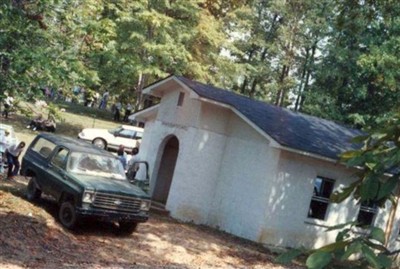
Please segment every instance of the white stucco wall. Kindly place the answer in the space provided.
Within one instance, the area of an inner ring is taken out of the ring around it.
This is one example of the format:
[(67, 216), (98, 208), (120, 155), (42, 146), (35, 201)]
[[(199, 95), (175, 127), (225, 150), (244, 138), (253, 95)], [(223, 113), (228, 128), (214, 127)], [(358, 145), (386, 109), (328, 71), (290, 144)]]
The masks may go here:
[[(219, 117), (219, 132), (211, 132), (212, 126), (217, 126), (215, 118), (200, 117), (201, 114), (202, 104), (198, 99), (192, 99), (186, 94), (183, 107), (176, 106), (178, 96), (175, 91), (162, 98), (158, 114), (156, 119), (146, 123), (145, 133), (141, 145), (139, 157), (148, 161), (152, 170), (151, 185), (152, 189), (156, 183), (156, 173), (162, 152), (164, 139), (173, 135), (177, 137), (179, 142), (179, 151), (173, 178), (167, 202), (166, 207), (170, 211), (172, 216), (182, 220), (193, 221), (197, 223), (204, 223), (209, 213), (220, 168), (221, 156), (224, 151), (226, 139), (225, 131), (223, 126), (228, 124), (227, 119), (230, 115), (228, 110), (220, 111), (223, 116)], [(197, 114), (196, 116), (185, 114)]]
[[(197, 126), (200, 114), (201, 106), (202, 102), (197, 99), (190, 98), (190, 92), (180, 87), (175, 91), (170, 92), (162, 97), (161, 103), (157, 117), (157, 120), (161, 121), (165, 123), (170, 123), (182, 126), (192, 127)], [(177, 105), (179, 97), (180, 92), (184, 93), (184, 98), (182, 106)]]
[(213, 205), (206, 224), (239, 236), (252, 240), (257, 241), (257, 236), (261, 225), (263, 221), (263, 214), (265, 209), (266, 189), (267, 184), (265, 175), (273, 172), (279, 152), (274, 150), (269, 147), (266, 139), (256, 132), (245, 122), (236, 115), (232, 113), (230, 116), (227, 132), (229, 136), (223, 153)]
[[(327, 227), (333, 226), (338, 224), (356, 220), (359, 211), (359, 207), (353, 199), (348, 199), (340, 204), (330, 204), (327, 211), (325, 220), (320, 220), (308, 218), (307, 214), (312, 196), (314, 180), (318, 176), (326, 177), (335, 180), (334, 189), (335, 190), (352, 182), (354, 172), (341, 165), (304, 156), (294, 153), (283, 151), (280, 157), (278, 168), (278, 172), (272, 179), (270, 183), (270, 188), (264, 227), (260, 242), (268, 244), (291, 247), (296, 247), (317, 248), (334, 241), (338, 231), (326, 232)], [(373, 225), (380, 227), (385, 231), (390, 206), (385, 209), (379, 209)]]

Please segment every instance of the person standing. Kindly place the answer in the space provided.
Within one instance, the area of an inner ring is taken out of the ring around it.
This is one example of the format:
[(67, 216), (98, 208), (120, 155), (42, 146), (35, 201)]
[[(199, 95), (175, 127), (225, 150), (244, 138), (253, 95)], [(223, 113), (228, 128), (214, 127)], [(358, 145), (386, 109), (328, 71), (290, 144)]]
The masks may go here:
[(8, 167), (7, 180), (11, 180), (18, 174), (20, 166), (19, 157), (25, 146), (25, 142), (19, 142), (21, 143), (14, 144), (10, 146), (6, 149), (6, 155)]
[(139, 148), (133, 148), (131, 152), (132, 156), (128, 162), (127, 165), (127, 174), (128, 178), (133, 179), (135, 179), (137, 171), (139, 170), (139, 165), (137, 162), (141, 160), (138, 157), (139, 152)]
[(129, 103), (126, 105), (124, 118), (123, 120), (124, 122), (128, 122), (128, 118), (131, 113), (132, 109), (132, 105)]
[(14, 99), (12, 96), (8, 95), (4, 101), (4, 110), (2, 114), (4, 118), (5, 117), (7, 120), (10, 111), (13, 105)]
[(115, 104), (114, 119), (114, 120), (119, 122), (120, 120), (120, 111), (122, 107), (122, 105), (120, 101), (119, 101)]
[(0, 130), (0, 173), (3, 173), (4, 171), (4, 166), (6, 162), (6, 150), (9, 146), (11, 137), (10, 134), (11, 133), (7, 130)]
[(100, 102), (99, 109), (105, 109), (107, 108), (107, 104), (109, 96), (109, 91), (106, 91), (103, 95)]
[(126, 171), (127, 162), (127, 158), (124, 147), (123, 145), (120, 145), (117, 151), (117, 154), (118, 158), (120, 161), (125, 171)]

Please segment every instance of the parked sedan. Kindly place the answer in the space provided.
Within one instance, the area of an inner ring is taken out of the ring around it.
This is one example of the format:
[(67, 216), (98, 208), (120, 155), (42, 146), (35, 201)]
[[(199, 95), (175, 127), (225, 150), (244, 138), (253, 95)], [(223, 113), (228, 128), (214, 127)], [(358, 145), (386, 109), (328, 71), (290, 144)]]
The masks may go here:
[(143, 132), (143, 128), (125, 125), (123, 125), (117, 128), (108, 130), (107, 129), (87, 128), (83, 129), (78, 135), (78, 138), (89, 142), (100, 148), (104, 149), (113, 150), (117, 150), (121, 144), (124, 146), (126, 151), (130, 151), (134, 148), (138, 148), (140, 144), (142, 138)]

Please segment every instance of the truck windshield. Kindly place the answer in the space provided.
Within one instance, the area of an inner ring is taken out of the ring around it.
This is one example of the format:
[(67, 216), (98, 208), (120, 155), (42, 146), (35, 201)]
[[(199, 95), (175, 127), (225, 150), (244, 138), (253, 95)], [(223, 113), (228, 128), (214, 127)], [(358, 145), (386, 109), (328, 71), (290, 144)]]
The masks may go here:
[(125, 180), (126, 178), (124, 170), (122, 165), (120, 161), (116, 158), (109, 156), (99, 155), (91, 153), (77, 152), (72, 152), (69, 158), (67, 168), (69, 171), (76, 174), (91, 175), (103, 177), (107, 177), (120, 180)]

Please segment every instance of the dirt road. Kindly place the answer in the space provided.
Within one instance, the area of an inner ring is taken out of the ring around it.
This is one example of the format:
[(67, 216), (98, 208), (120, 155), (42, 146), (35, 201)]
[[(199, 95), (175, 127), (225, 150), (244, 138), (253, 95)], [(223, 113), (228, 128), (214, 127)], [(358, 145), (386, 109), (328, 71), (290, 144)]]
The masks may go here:
[(122, 237), (115, 234), (115, 228), (112, 224), (91, 222), (85, 222), (76, 232), (72, 233), (62, 228), (56, 220), (57, 205), (50, 199), (43, 199), (36, 204), (30, 203), (24, 199), (26, 180), (20, 176), (13, 182), (4, 181), (0, 175), (0, 268), (12, 269), (27, 268), (85, 268), (89, 269), (102, 268), (116, 269), (129, 268), (268, 268), (276, 269), (281, 268), (304, 268), (299, 266), (292, 266), (284, 267), (273, 263), (274, 256), (265, 249), (257, 245), (205, 227), (176, 222), (170, 218), (157, 215), (152, 215), (150, 220), (146, 223), (139, 225), (137, 232), (127, 237)]

